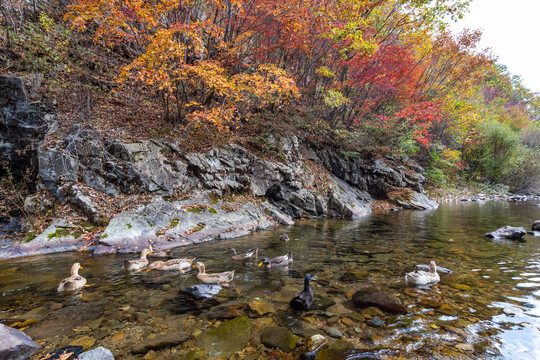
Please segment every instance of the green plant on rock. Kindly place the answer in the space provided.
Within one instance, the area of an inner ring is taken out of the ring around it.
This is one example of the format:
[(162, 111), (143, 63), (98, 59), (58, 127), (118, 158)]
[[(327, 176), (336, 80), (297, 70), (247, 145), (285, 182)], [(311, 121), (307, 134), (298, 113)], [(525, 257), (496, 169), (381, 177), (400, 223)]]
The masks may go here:
[(72, 31), (57, 23), (44, 12), (40, 15), (38, 23), (28, 23), (25, 29), (25, 32), (20, 34), (16, 39), (17, 46), (21, 49), (22, 59), (27, 70), (34, 72), (43, 72), (47, 77), (60, 71), (69, 71), (72, 61), (69, 55), (70, 50), (73, 46), (71, 38), (71, 32)]

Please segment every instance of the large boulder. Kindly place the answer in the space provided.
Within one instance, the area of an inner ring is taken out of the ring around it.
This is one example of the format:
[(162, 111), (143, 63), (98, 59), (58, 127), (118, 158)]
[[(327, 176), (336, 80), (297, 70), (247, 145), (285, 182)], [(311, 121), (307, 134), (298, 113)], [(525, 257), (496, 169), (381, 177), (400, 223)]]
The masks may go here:
[(39, 349), (39, 346), (28, 336), (16, 329), (0, 324), (0, 360), (23, 360), (28, 358)]
[(100, 239), (100, 244), (108, 249), (97, 248), (95, 254), (107, 254), (116, 252), (118, 248), (122, 252), (136, 252), (147, 246), (148, 241), (152, 241), (161, 249), (190, 244), (194, 242), (213, 240), (219, 238), (232, 238), (247, 235), (250, 231), (267, 228), (275, 223), (269, 216), (263, 213), (263, 209), (252, 202), (237, 203), (233, 209), (222, 209), (223, 201), (213, 202), (203, 193), (190, 199), (178, 201), (168, 201), (159, 196), (155, 197), (152, 202), (135, 210), (123, 212), (112, 219)]
[(486, 232), (485, 236), (489, 238), (496, 238), (494, 239), (505, 238), (515, 240), (521, 239), (527, 232), (524, 227), (515, 227), (509, 226), (507, 225), (487, 234)]
[(394, 198), (390, 195), (390, 199), (398, 205), (406, 209), (423, 210), (429, 210), (438, 208), (438, 203), (428, 198), (424, 193), (414, 193), (410, 193), (407, 197), (398, 197)]
[(403, 314), (407, 313), (407, 309), (400, 303), (395, 299), (389, 295), (385, 293), (380, 291), (368, 290), (359, 290), (353, 294), (352, 299), (353, 302), (356, 307), (365, 308), (374, 306), (384, 311), (394, 314)]

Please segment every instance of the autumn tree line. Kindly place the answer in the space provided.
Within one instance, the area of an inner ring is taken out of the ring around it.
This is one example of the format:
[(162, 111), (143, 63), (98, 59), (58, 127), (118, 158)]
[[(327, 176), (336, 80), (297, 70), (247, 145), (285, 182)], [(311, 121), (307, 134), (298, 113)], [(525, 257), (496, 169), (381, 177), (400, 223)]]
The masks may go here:
[(540, 100), (538, 94), (531, 92), (487, 51), (478, 48), (481, 32), (468, 30), (456, 35), (447, 30), (446, 22), (459, 19), (467, 9), (468, 0), (101, 0), (65, 0), (48, 2), (0, 0), (0, 44), (9, 54), (0, 57), (0, 63), (19, 71), (42, 71), (47, 76), (73, 70), (80, 57), (96, 49), (122, 56), (122, 61), (112, 70), (115, 89), (134, 88), (159, 106), (161, 121), (155, 121), (156, 128), (168, 124), (180, 131), (187, 126), (208, 125), (220, 133), (238, 133), (263, 117), (269, 125), (287, 123), (309, 139), (322, 145), (333, 146), (345, 156), (362, 156), (366, 154), (390, 154), (415, 159), (423, 165), (432, 187), (448, 188), (463, 182), (470, 184), (504, 184), (516, 192), (538, 191), (540, 180)]

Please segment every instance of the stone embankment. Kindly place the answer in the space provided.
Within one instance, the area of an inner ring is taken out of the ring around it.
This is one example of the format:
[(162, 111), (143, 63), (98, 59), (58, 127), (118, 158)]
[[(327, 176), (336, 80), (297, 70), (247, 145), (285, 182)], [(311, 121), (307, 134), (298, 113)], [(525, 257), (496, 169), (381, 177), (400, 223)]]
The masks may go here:
[[(369, 214), (375, 200), (387, 200), (397, 207), (423, 210), (436, 208), (438, 204), (424, 195), (422, 168), (412, 163), (401, 163), (390, 157), (377, 156), (373, 158), (345, 157), (330, 149), (317, 147), (293, 135), (273, 139), (277, 152), (273, 158), (263, 158), (234, 143), (204, 152), (186, 152), (180, 142), (158, 140), (124, 141), (106, 136), (88, 125), (76, 124), (66, 131), (60, 130), (50, 110), (40, 104), (29, 102), (21, 78), (9, 76), (0, 76), (0, 91), (5, 98), (0, 105), (4, 125), (0, 130), (0, 143), (3, 171), (9, 168), (17, 175), (30, 173), (35, 180), (37, 192), (25, 200), (25, 210), (31, 213), (45, 210), (55, 202), (68, 203), (80, 210), (91, 224), (108, 224), (92, 249), (98, 254), (138, 251), (150, 241), (159, 249), (170, 248), (196, 242), (242, 236), (252, 231), (280, 224), (291, 225), (295, 219), (319, 217), (357, 218)], [(58, 218), (43, 233), (28, 243), (9, 243), (0, 249), (0, 258), (6, 258), (77, 249), (88, 246), (88, 240), (76, 235), (82, 225)], [(118, 210), (110, 213), (111, 204)]]

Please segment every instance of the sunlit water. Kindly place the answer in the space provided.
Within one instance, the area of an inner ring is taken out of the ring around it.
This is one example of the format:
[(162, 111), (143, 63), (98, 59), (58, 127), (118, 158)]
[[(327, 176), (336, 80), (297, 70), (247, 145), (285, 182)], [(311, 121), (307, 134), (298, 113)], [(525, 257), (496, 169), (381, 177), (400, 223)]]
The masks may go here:
[[(359, 220), (319, 220), (299, 221), (295, 226), (257, 232), (239, 239), (201, 243), (175, 249), (174, 257), (195, 257), (206, 264), (207, 272), (236, 270), (231, 286), (219, 299), (222, 303), (262, 301), (275, 309), (274, 313), (253, 319), (254, 329), (266, 326), (286, 326), (298, 333), (298, 327), (320, 329), (333, 326), (343, 333), (343, 339), (353, 343), (355, 348), (385, 358), (539, 359), (540, 352), (540, 238), (526, 235), (525, 242), (485, 239), (484, 234), (505, 225), (522, 226), (530, 231), (530, 221), (540, 219), (540, 209), (532, 203), (488, 202), (443, 205), (435, 211), (402, 211), (394, 213), (374, 214)], [(89, 254), (69, 253), (16, 260), (0, 263), (0, 321), (20, 327), (42, 346), (39, 354), (64, 346), (83, 336), (89, 336), (95, 343), (113, 350), (117, 358), (142, 358), (144, 354), (132, 354), (131, 350), (142, 339), (171, 332), (186, 332), (194, 335), (188, 342), (157, 352), (158, 358), (180, 358), (196, 345), (195, 337), (223, 321), (210, 319), (207, 315), (209, 304), (195, 303), (178, 295), (183, 288), (199, 283), (193, 270), (185, 274), (155, 271), (127, 274), (121, 270), (125, 256), (93, 257)], [(356, 289), (377, 288), (397, 298), (409, 308), (409, 314), (400, 316), (384, 315), (386, 326), (380, 329), (368, 326), (351, 304), (350, 296)], [(302, 278), (308, 272), (320, 280), (312, 285), (315, 294), (334, 300), (337, 304), (325, 310), (314, 310), (299, 316), (289, 313), (287, 302), (302, 286)], [(295, 264), (286, 270), (280, 269), (268, 272), (254, 262), (244, 265), (231, 259), (223, 252), (229, 245), (241, 250), (259, 247), (259, 257), (272, 257), (292, 252)], [(431, 259), (454, 272), (443, 277), (439, 285), (422, 289), (407, 287), (403, 275), (419, 264), (427, 264)], [(75, 293), (60, 294), (55, 291), (58, 283), (68, 275), (72, 263), (77, 261), (84, 267), (80, 272), (91, 285)], [(252, 336), (249, 349), (241, 354), (253, 359), (268, 357), (256, 336)], [(369, 272), (367, 279), (345, 283), (339, 279), (348, 270)], [(282, 243), (278, 239), (283, 232), (289, 233), (290, 243)]]

